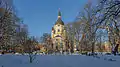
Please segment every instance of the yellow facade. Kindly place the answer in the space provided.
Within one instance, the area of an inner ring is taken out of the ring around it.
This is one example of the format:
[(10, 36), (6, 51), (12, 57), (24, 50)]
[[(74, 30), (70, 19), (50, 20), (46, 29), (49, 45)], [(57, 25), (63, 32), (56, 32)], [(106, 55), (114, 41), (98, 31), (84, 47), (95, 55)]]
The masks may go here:
[(59, 10), (58, 18), (55, 24), (52, 28), (51, 36), (54, 44), (54, 49), (57, 45), (59, 48), (57, 49), (60, 49), (60, 46), (65, 47), (65, 43), (64, 43), (66, 35), (65, 37), (65, 35), (66, 29), (65, 31), (64, 23), (61, 19), (61, 14)]

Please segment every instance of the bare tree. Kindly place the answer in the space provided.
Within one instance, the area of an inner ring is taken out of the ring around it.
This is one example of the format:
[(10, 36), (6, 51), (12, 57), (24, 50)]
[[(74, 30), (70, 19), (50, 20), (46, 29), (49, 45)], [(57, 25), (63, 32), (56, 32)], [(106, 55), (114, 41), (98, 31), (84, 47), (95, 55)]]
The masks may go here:
[[(22, 48), (22, 44), (23, 45), (25, 44), (23, 43), (27, 40), (28, 34), (28, 28), (26, 24), (22, 23), (21, 22), (18, 26), (18, 31), (16, 32), (16, 36), (17, 46), (15, 47), (19, 46), (18, 47), (20, 46)], [(22, 49), (21, 50), (22, 54), (23, 53), (23, 49)]]
[(97, 7), (98, 9), (96, 11), (97, 15), (98, 13), (100, 17), (96, 20), (98, 20), (100, 21), (96, 23), (97, 25), (106, 24), (104, 25), (108, 27), (108, 32), (109, 42), (110, 42), (112, 47), (115, 46), (113, 45), (117, 43), (114, 41), (118, 40), (119, 42), (120, 38), (120, 24), (119, 26), (120, 23), (118, 22), (120, 19), (119, 20), (120, 14), (120, 1), (118, 0), (100, 0), (98, 6)]
[[(114, 25), (117, 31), (118, 34), (119, 30), (119, 26), (120, 26), (118, 21), (116, 20), (119, 20), (120, 12), (120, 1), (118, 0), (100, 0), (98, 7), (97, 5), (98, 8), (96, 12), (103, 15), (100, 16), (103, 18), (99, 18), (100, 21), (96, 24), (100, 24), (106, 22), (104, 23), (109, 23), (106, 21), (110, 20), (112, 22), (109, 22), (110, 25), (110, 23)], [(119, 34), (116, 35), (119, 36)]]
[[(80, 13), (82, 12), (79, 13), (76, 19), (79, 21), (83, 21), (82, 29), (83, 28), (82, 30), (84, 35), (85, 33), (85, 37), (84, 41), (88, 42), (86, 44), (87, 46), (86, 47), (91, 50), (94, 55), (95, 41), (97, 40), (95, 39), (96, 35), (96, 31), (98, 30), (98, 26), (93, 24), (97, 23), (96, 22), (96, 18), (97, 18), (94, 14), (94, 10), (96, 9), (93, 8), (91, 3), (90, 3), (86, 4), (86, 5), (84, 9), (84, 12)], [(82, 15), (81, 16), (81, 14), (82, 14)], [(85, 44), (85, 43), (84, 42), (84, 44)]]
[(75, 36), (75, 26), (73, 26), (73, 23), (70, 23), (66, 25), (66, 41), (65, 39), (66, 45), (66, 51), (73, 52), (74, 48), (74, 44)]
[(43, 34), (40, 39), (42, 44), (43, 42), (44, 44), (47, 49), (47, 51), (51, 50), (53, 47), (53, 45), (51, 37), (49, 33), (43, 33)]
[(23, 45), (24, 51), (26, 53), (28, 53), (29, 61), (31, 63), (35, 60), (37, 52), (35, 52), (35, 46), (38, 45), (38, 41), (34, 38), (36, 37), (31, 37), (29, 38), (25, 41)]
[(97, 51), (102, 52), (103, 50), (103, 46), (102, 48), (103, 44), (107, 41), (108, 37), (107, 36), (107, 31), (104, 29), (100, 29), (97, 31), (96, 40), (97, 40), (96, 43), (96, 48), (97, 46), (96, 50), (99, 50)]

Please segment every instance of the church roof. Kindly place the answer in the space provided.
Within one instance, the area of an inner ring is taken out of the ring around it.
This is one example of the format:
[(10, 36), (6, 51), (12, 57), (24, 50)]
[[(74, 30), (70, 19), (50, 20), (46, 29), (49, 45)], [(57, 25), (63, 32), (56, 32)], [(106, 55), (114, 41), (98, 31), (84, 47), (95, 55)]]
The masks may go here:
[(62, 18), (58, 18), (58, 19), (55, 24), (55, 25), (59, 24), (64, 25), (64, 22), (60, 19)]
[(55, 24), (55, 25), (58, 24), (64, 25), (64, 23), (61, 19), (61, 13), (59, 8), (58, 14), (58, 18)]

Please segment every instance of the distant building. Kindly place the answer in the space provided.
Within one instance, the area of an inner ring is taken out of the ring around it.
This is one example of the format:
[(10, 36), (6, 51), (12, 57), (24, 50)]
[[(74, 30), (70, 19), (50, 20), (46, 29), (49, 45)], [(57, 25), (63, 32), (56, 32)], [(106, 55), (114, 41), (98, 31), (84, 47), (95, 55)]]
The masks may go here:
[(28, 26), (25, 24), (21, 23), (20, 26), (20, 31), (23, 32), (28, 32)]
[[(111, 52), (112, 50), (112, 45), (108, 42), (105, 42), (104, 45), (104, 51), (107, 52)], [(118, 42), (117, 41), (115, 45), (113, 45), (113, 48), (116, 44), (118, 44), (120, 43)], [(118, 48), (119, 52), (120, 50), (120, 45)]]
[(105, 42), (104, 45), (104, 51), (107, 52), (111, 52), (112, 48), (109, 42)]
[(53, 48), (57, 50), (65, 50), (65, 41), (64, 43), (65, 39), (66, 35), (65, 36), (66, 32), (65, 34), (66, 30), (65, 29), (64, 23), (61, 18), (61, 14), (60, 9), (58, 13), (58, 18), (55, 24), (52, 28), (51, 36), (53, 43)]

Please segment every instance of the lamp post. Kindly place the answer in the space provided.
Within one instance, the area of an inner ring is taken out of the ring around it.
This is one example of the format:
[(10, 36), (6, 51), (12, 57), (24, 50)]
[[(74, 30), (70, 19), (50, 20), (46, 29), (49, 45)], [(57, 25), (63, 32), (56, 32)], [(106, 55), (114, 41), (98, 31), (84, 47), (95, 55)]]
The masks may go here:
[(1, 43), (2, 35), (0, 31), (0, 47), (1, 45), (0, 49), (2, 49), (2, 44)]

